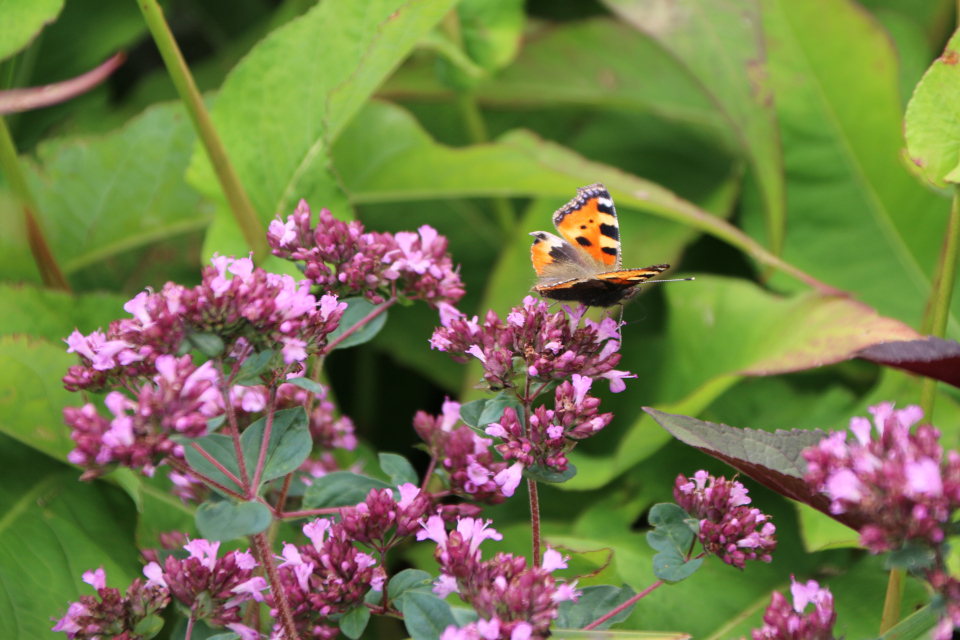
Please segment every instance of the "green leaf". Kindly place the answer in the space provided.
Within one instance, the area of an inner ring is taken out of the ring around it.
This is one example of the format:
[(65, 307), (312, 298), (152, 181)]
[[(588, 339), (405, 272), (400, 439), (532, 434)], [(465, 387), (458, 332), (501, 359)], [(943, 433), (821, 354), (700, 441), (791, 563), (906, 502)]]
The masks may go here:
[(576, 476), (577, 472), (576, 466), (572, 464), (568, 464), (568, 468), (562, 472), (558, 472), (544, 468), (538, 465), (525, 467), (523, 471), (523, 476), (534, 480), (540, 482), (555, 484), (566, 482)]
[(499, 423), (506, 408), (511, 407), (513, 408), (521, 425), (524, 423), (523, 406), (517, 398), (515, 394), (508, 391), (501, 391), (495, 396), (487, 401), (477, 421), (477, 428), (482, 429), (492, 423)]
[[(255, 352), (242, 363), (236, 377), (233, 379), (233, 384), (241, 386), (254, 386), (263, 384), (263, 380), (260, 375), (268, 370), (270, 362), (275, 354), (273, 350), (265, 350), (263, 351)], [(295, 379), (291, 379), (286, 381), (296, 384)]]
[(673, 552), (681, 556), (685, 556), (689, 553), (696, 534), (690, 525), (690, 516), (681, 508), (675, 504), (667, 503), (662, 503), (652, 506), (648, 520), (655, 530), (647, 532), (647, 540), (651, 547), (660, 552)]
[[(183, 175), (194, 139), (193, 131), (179, 104), (164, 104), (151, 107), (119, 130), (98, 138), (64, 138), (42, 143), (37, 150), (37, 163), (25, 161), (26, 178), (36, 200), (48, 241), (66, 275), (143, 245), (205, 227), (209, 220), (199, 208), (199, 195), (183, 182)], [(0, 257), (0, 272), (8, 268)]]
[(54, 21), (64, 6), (64, 0), (37, 0), (29, 2), (24, 2), (16, 0), (0, 0), (0, 15), (3, 19), (0, 23), (0, 60), (4, 60), (27, 46), (38, 34), (45, 25)]
[(286, 380), (286, 382), (292, 384), (321, 397), (326, 392), (322, 385), (310, 378), (304, 377), (300, 377), (290, 378)]
[(370, 618), (370, 610), (365, 606), (361, 604), (350, 609), (340, 618), (339, 627), (343, 634), (352, 640), (357, 640), (366, 628)]
[(424, 571), (413, 569), (405, 569), (393, 576), (388, 583), (388, 593), (391, 600), (394, 600), (408, 591), (412, 590), (431, 589), (434, 578), (432, 575)]
[[(633, 597), (637, 593), (627, 584), (619, 588), (609, 585), (595, 585), (581, 588), (581, 594), (576, 602), (566, 601), (560, 603), (556, 625), (559, 629), (581, 629), (614, 609)], [(596, 629), (607, 629), (610, 625), (621, 622), (627, 619), (636, 605), (632, 605), (600, 625)], [(556, 632), (562, 635), (563, 631)]]
[(915, 89), (906, 111), (904, 127), (908, 153), (911, 161), (918, 166), (923, 176), (932, 183), (940, 187), (946, 187), (948, 182), (959, 182), (960, 178), (955, 174), (960, 164), (960, 118), (957, 113), (960, 106), (960, 71), (956, 68), (960, 58), (960, 32), (955, 32), (946, 46), (942, 55), (934, 61)]
[[(335, 177), (329, 169), (329, 146), (381, 81), (406, 57), (416, 44), (454, 5), (453, 0), (430, 1), (380, 0), (358, 3), (348, 0), (323, 1), (299, 18), (269, 33), (232, 71), (221, 90), (212, 113), (213, 122), (264, 226), (279, 212), (286, 217), (301, 197), (317, 208), (326, 206), (341, 218), (351, 214)], [(222, 197), (205, 152), (197, 150), (189, 174), (189, 181), (210, 196)], [(237, 227), (231, 218), (218, 218), (214, 225)]]
[(409, 591), (397, 600), (397, 607), (404, 616), (404, 624), (412, 640), (439, 640), (440, 634), (449, 626), (455, 624), (450, 605), (433, 594), (414, 591)]
[(940, 619), (940, 614), (936, 607), (929, 604), (919, 609), (890, 629), (877, 640), (915, 640), (930, 637), (930, 633)]
[(353, 506), (365, 500), (371, 489), (393, 488), (388, 483), (372, 478), (345, 471), (337, 471), (313, 480), (312, 484), (308, 487), (304, 496), (304, 509), (316, 509), (345, 506)]
[(270, 509), (261, 502), (243, 502), (238, 504), (228, 500), (206, 501), (199, 506), (196, 512), (196, 526), (202, 537), (212, 540), (226, 541), (246, 537), (264, 531), (272, 521), (272, 515)]
[[(820, 0), (800, 3), (778, 0), (765, 5), (762, 13), (768, 49), (770, 79), (782, 135), (790, 227), (782, 257), (808, 273), (849, 292), (884, 314), (918, 327), (928, 300), (943, 236), (943, 222), (951, 204), (925, 187), (907, 168), (902, 158), (903, 124), (898, 82), (898, 59), (887, 32), (855, 2)], [(752, 206), (744, 209), (743, 225), (755, 236), (759, 231), (760, 219)], [(947, 333), (955, 339), (960, 337), (960, 326), (952, 314)], [(794, 283), (775, 276), (773, 285), (795, 288)], [(954, 296), (953, 315), (960, 309), (960, 301)], [(824, 22), (825, 10), (832, 18)]]
[(197, 349), (200, 353), (208, 358), (216, 358), (223, 354), (225, 347), (224, 340), (214, 333), (204, 333), (191, 333), (186, 336), (185, 341), (193, 348)]
[(62, 411), (65, 406), (81, 406), (82, 397), (64, 389), (61, 379), (69, 367), (78, 363), (76, 355), (66, 353), (64, 344), (50, 344), (41, 340), (31, 340), (15, 336), (0, 336), (0, 388), (5, 390), (0, 396), (0, 431), (34, 448), (64, 461), (68, 453), (74, 448), (69, 428), (64, 425)]
[(123, 590), (142, 571), (134, 538), (133, 506), (122, 491), (103, 482), (78, 483), (76, 471), (6, 437), (0, 435), (0, 466), (4, 471), (4, 480), (0, 486), (0, 621), (6, 638), (53, 638), (51, 617), (60, 618), (66, 611), (69, 603), (78, 600), (80, 595), (94, 595), (93, 589), (81, 581), (82, 572), (104, 566), (108, 585)]
[(390, 477), (391, 481), (395, 486), (399, 486), (405, 483), (411, 483), (417, 486), (419, 480), (416, 472), (411, 463), (404, 457), (398, 454), (384, 453), (379, 453), (379, 460), (381, 469)]
[[(327, 336), (327, 344), (332, 343), (349, 329), (356, 325), (365, 318), (379, 306), (373, 304), (361, 297), (343, 299), (349, 306), (344, 312), (338, 327)], [(363, 344), (373, 339), (386, 323), (388, 312), (383, 311), (337, 344), (335, 349), (342, 349)]]
[[(229, 436), (215, 433), (195, 439), (184, 439), (184, 455), (186, 460), (191, 467), (207, 477), (238, 493), (243, 491), (241, 487), (231, 480), (203, 455), (195, 449), (194, 444), (202, 449), (237, 478), (241, 479), (233, 442)], [(252, 470), (248, 465), (247, 470), (249, 474)], [(214, 488), (217, 492), (222, 493), (218, 489)]]
[(702, 85), (726, 117), (738, 143), (757, 178), (768, 221), (766, 244), (778, 253), (783, 242), (786, 208), (783, 162), (772, 92), (766, 80), (765, 55), (759, 2), (755, 0), (737, 0), (721, 3), (705, 0), (662, 5), (644, 0), (605, 0), (606, 6), (630, 24), (657, 40), (681, 62)]
[[(275, 412), (261, 478), (261, 483), (283, 476), (296, 470), (308, 457), (312, 448), (312, 438), (309, 431), (309, 422), (304, 407), (299, 407)], [(241, 435), (241, 446), (249, 474), (253, 474), (262, 447), (267, 418), (265, 416), (249, 426)]]
[(480, 420), (488, 401), (485, 397), (462, 404), (460, 410), (460, 418), (469, 426), (475, 428), (481, 428)]
[[(645, 380), (655, 380), (657, 397), (670, 400), (658, 404), (665, 411), (696, 416), (744, 376), (764, 376), (799, 371), (850, 359), (866, 346), (885, 341), (908, 340), (917, 333), (894, 319), (882, 317), (865, 305), (849, 299), (808, 293), (787, 297), (776, 296), (744, 280), (698, 275), (695, 282), (662, 288), (670, 309), (666, 321), (667, 343), (656, 347), (664, 355), (656, 360), (650, 357), (652, 343), (640, 335), (624, 341), (619, 368), (633, 371)], [(669, 438), (653, 429), (649, 418), (640, 416), (620, 443), (612, 460), (593, 460), (576, 449), (567, 456), (579, 468), (579, 475), (565, 488), (597, 488), (656, 452)]]
[(462, 0), (457, 6), (464, 49), (471, 59), (487, 70), (498, 70), (508, 65), (517, 54), (525, 20), (523, 0)]
[(934, 552), (930, 547), (919, 544), (909, 544), (884, 556), (884, 566), (888, 569), (902, 569), (914, 572), (932, 567), (936, 561), (936, 556)]
[(0, 306), (5, 310), (0, 320), (0, 334), (19, 334), (44, 338), (54, 345), (67, 349), (62, 341), (76, 329), (86, 335), (97, 329), (106, 329), (113, 320), (128, 315), (122, 308), (129, 298), (125, 296), (102, 293), (87, 293), (80, 295), (71, 295), (63, 292), (22, 285), (0, 284)]

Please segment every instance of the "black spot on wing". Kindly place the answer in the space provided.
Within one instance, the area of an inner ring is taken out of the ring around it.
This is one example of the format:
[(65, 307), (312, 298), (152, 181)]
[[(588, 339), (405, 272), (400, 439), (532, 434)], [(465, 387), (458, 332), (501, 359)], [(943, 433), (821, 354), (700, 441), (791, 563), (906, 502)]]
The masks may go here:
[(604, 247), (600, 250), (604, 253), (609, 255), (616, 256), (618, 252), (617, 248), (613, 247)]
[(587, 247), (593, 246), (592, 245), (591, 241), (587, 238), (583, 236), (578, 236), (576, 239), (577, 243), (582, 246)]
[[(614, 213), (614, 209), (612, 205), (608, 205), (598, 199), (597, 206), (597, 210), (603, 213), (612, 214)], [(609, 194), (607, 194), (607, 198), (609, 198)]]
[(601, 234), (616, 241), (620, 240), (619, 239), (619, 231), (617, 226), (605, 224), (600, 224), (600, 230)]

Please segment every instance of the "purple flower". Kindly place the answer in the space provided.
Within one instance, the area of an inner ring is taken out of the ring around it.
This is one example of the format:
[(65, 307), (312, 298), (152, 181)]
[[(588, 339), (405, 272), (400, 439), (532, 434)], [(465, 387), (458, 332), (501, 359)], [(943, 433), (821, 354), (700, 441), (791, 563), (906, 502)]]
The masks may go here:
[[(833, 629), (836, 622), (832, 595), (827, 588), (821, 588), (816, 581), (811, 580), (804, 584), (798, 582), (791, 576), (791, 593), (794, 601), (792, 607), (780, 592), (773, 592), (771, 602), (763, 617), (764, 627), (752, 631), (752, 640), (834, 640)], [(813, 604), (813, 610), (808, 614), (804, 612), (809, 604)]]
[(850, 429), (855, 437), (849, 440), (844, 432), (834, 433), (803, 453), (808, 465), (805, 479), (811, 487), (826, 494), (831, 500), (831, 512), (847, 513), (866, 523), (861, 529), (861, 544), (875, 553), (897, 549), (909, 541), (925, 543), (936, 548), (943, 542), (951, 515), (960, 505), (960, 455), (951, 451), (945, 455), (938, 441), (940, 433), (929, 424), (919, 424), (912, 433), (911, 429), (922, 417), (922, 411), (914, 405), (898, 411), (888, 402), (869, 408), (874, 418), (873, 430), (868, 419), (858, 417), (851, 420)]
[(679, 474), (675, 482), (674, 493), (677, 504), (693, 517), (699, 520), (699, 538), (705, 552), (715, 555), (725, 563), (743, 569), (747, 560), (771, 561), (771, 553), (776, 549), (775, 526), (769, 522), (770, 517), (761, 513), (759, 509), (748, 507), (750, 500), (746, 490), (741, 483), (711, 476), (706, 471), (700, 470), (691, 479)]
[[(83, 580), (97, 591), (97, 596), (82, 595), (79, 601), (70, 604), (66, 613), (51, 630), (58, 632), (64, 632), (70, 640), (99, 640), (106, 637), (120, 637), (130, 640), (147, 640), (143, 633), (136, 630), (148, 618), (155, 618), (170, 602), (169, 593), (164, 586), (144, 582), (139, 579), (133, 581), (123, 598), (118, 589), (107, 587), (105, 570), (101, 567), (94, 571), (88, 571), (83, 574)], [(145, 624), (143, 628), (152, 628), (152, 624)]]

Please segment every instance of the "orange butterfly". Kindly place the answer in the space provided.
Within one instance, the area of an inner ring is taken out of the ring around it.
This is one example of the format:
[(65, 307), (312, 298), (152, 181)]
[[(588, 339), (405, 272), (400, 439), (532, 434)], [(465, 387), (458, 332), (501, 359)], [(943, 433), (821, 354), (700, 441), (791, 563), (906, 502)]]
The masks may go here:
[(620, 303), (636, 294), (640, 284), (668, 269), (669, 264), (658, 264), (639, 269), (622, 269), (618, 223), (613, 201), (607, 189), (600, 183), (578, 188), (576, 197), (553, 214), (553, 223), (563, 238), (539, 230), (530, 234), (536, 238), (531, 249), (533, 265), (541, 281), (532, 289), (542, 296), (563, 301), (574, 301), (590, 306), (605, 307)]

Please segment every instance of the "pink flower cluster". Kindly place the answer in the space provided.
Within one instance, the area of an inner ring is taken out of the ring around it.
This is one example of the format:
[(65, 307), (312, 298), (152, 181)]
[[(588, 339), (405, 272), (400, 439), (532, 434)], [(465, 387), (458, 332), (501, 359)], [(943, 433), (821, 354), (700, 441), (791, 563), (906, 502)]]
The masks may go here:
[[(792, 607), (780, 592), (773, 592), (770, 604), (763, 617), (764, 627), (752, 631), (752, 640), (834, 640), (833, 630), (836, 620), (832, 593), (826, 588), (821, 588), (817, 582), (810, 580), (805, 583), (798, 583), (791, 575), (793, 603)], [(813, 609), (809, 614), (804, 612), (809, 604), (813, 604)]]
[(95, 571), (88, 571), (83, 574), (83, 581), (97, 590), (97, 596), (81, 596), (79, 601), (70, 604), (67, 612), (51, 630), (58, 632), (64, 632), (70, 640), (98, 640), (109, 637), (124, 640), (144, 640), (151, 637), (164, 624), (158, 614), (170, 603), (169, 591), (164, 587), (136, 579), (129, 587), (125, 597), (121, 597), (119, 589), (106, 587), (106, 571), (101, 567)]
[(385, 293), (394, 291), (405, 298), (427, 301), (433, 307), (456, 304), (464, 294), (462, 282), (447, 252), (448, 241), (430, 226), (423, 225), (417, 233), (411, 232), (386, 233), (366, 232), (360, 221), (346, 222), (338, 220), (325, 208), (320, 211), (317, 227), (311, 227), (311, 210), (302, 199), (293, 214), (284, 222), (278, 219), (270, 223), (267, 238), (274, 255), (291, 260), (305, 262), (304, 275), (325, 290), (346, 295), (364, 294), (374, 304), (383, 303)]
[(69, 407), (64, 408), (64, 421), (71, 429), (71, 436), (77, 447), (68, 454), (68, 461), (86, 468), (83, 478), (90, 479), (104, 472), (107, 464), (118, 463), (131, 468), (141, 468), (151, 476), (156, 466), (167, 456), (183, 457), (181, 449), (170, 438), (171, 434), (193, 438), (206, 434), (207, 420), (223, 412), (217, 385), (217, 373), (210, 361), (196, 368), (189, 356), (158, 355), (154, 362), (156, 373), (150, 380), (127, 380), (134, 398), (118, 391), (112, 391), (105, 397), (105, 405), (114, 417), (109, 420), (100, 416), (91, 402), (81, 408)]
[[(577, 312), (558, 312), (550, 315), (548, 304), (527, 295), (522, 307), (513, 308), (504, 324), (492, 309), (481, 326), (476, 317), (468, 319), (454, 309), (441, 310), (442, 327), (436, 329), (431, 339), (431, 347), (449, 353), (456, 361), (465, 362), (468, 356), (476, 357), (484, 364), (484, 379), (489, 389), (496, 390), (514, 386), (514, 378), (521, 372), (537, 381), (546, 382), (569, 377), (574, 374), (610, 379), (611, 391), (618, 392), (626, 388), (622, 378), (636, 376), (613, 369), (619, 361), (620, 336), (616, 321), (607, 318), (598, 324), (587, 318), (583, 327), (578, 326), (587, 307), (580, 307)], [(525, 364), (522, 372), (516, 370), (516, 359)]]
[[(340, 524), (327, 519), (318, 519), (303, 526), (303, 531), (312, 544), (297, 546), (289, 543), (284, 545), (282, 556), (284, 561), (278, 568), (281, 588), (286, 596), (300, 637), (330, 638), (330, 628), (322, 623), (330, 616), (342, 613), (362, 602), (367, 591), (371, 588), (381, 591), (386, 575), (383, 568), (376, 568), (376, 558), (358, 550), (346, 529)], [(278, 624), (275, 629), (276, 637), (284, 637)], [(276, 608), (275, 600), (268, 596), (268, 603)], [(276, 619), (279, 612), (274, 608), (270, 614)]]
[(149, 555), (154, 559), (144, 567), (144, 573), (148, 579), (147, 586), (155, 585), (164, 588), (188, 610), (192, 619), (205, 620), (210, 626), (219, 627), (224, 626), (240, 634), (249, 633), (248, 628), (241, 624), (242, 612), (241, 606), (249, 601), (264, 602), (263, 592), (269, 586), (263, 577), (252, 575), (259, 565), (250, 552), (231, 551), (218, 559), (219, 542), (211, 542), (204, 539), (194, 539), (183, 546), (190, 553), (187, 558), (181, 559), (169, 554), (161, 566), (155, 553)]
[(134, 318), (113, 321), (106, 333), (96, 331), (87, 337), (76, 331), (67, 338), (68, 351), (80, 354), (82, 364), (70, 368), (64, 382), (69, 390), (97, 390), (126, 378), (153, 374), (153, 362), (161, 355), (178, 353), (184, 340), (191, 334), (213, 334), (224, 340), (225, 352), (243, 359), (253, 350), (279, 349), (286, 364), (303, 361), (309, 354), (319, 352), (325, 344), (325, 337), (337, 327), (346, 305), (338, 302), (335, 295), (323, 295), (319, 301), (310, 293), (307, 281), (298, 283), (289, 276), (269, 273), (254, 266), (249, 258), (238, 259), (215, 256), (212, 260), (213, 266), (204, 270), (202, 283), (191, 289), (168, 282), (159, 293), (142, 292), (123, 306)]
[(392, 489), (372, 490), (364, 502), (358, 504), (354, 507), (340, 509), (341, 520), (339, 524), (350, 538), (383, 553), (402, 539), (420, 532), (420, 520), (435, 510), (429, 495), (421, 493), (421, 489), (410, 483), (405, 483), (399, 487), (400, 499), (396, 500)]
[(561, 602), (579, 597), (575, 583), (562, 583), (551, 575), (555, 571), (566, 567), (566, 559), (557, 551), (549, 549), (544, 553), (542, 566), (528, 568), (525, 558), (503, 553), (496, 554), (491, 560), (483, 561), (479, 546), (486, 539), (501, 540), (501, 534), (487, 527), (491, 522), (472, 518), (460, 518), (454, 531), (447, 532), (444, 520), (439, 516), (431, 516), (417, 536), (419, 540), (430, 539), (437, 543), (435, 557), (440, 564), (441, 575), (433, 590), (441, 599), (454, 592), (476, 610), (482, 620), (460, 629), (448, 627), (442, 637), (446, 640), (470, 640), (480, 637), (490, 640), (523, 640), (548, 637), (550, 624), (558, 615), (558, 607)]
[(522, 425), (514, 409), (507, 406), (499, 423), (492, 423), (485, 428), (485, 434), (504, 440), (496, 448), (506, 461), (517, 460), (524, 467), (539, 466), (547, 470), (563, 473), (568, 467), (567, 453), (576, 444), (569, 440), (579, 440), (593, 435), (609, 424), (613, 417), (612, 413), (598, 414), (600, 400), (588, 395), (593, 379), (573, 373), (572, 382), (566, 380), (556, 388), (554, 409), (548, 409), (542, 405), (531, 414), (527, 428)]
[(675, 481), (674, 494), (677, 504), (690, 515), (699, 520), (699, 539), (705, 551), (716, 556), (726, 563), (742, 569), (747, 560), (771, 561), (771, 554), (776, 548), (775, 527), (759, 509), (747, 507), (751, 501), (744, 486), (736, 481), (716, 478), (701, 470), (689, 479), (680, 474)]
[(810, 486), (825, 493), (831, 500), (831, 510), (835, 513), (853, 513), (867, 523), (861, 530), (861, 544), (875, 553), (898, 549), (907, 541), (926, 543), (935, 546), (942, 543), (951, 514), (960, 506), (960, 454), (952, 450), (945, 455), (939, 443), (940, 432), (929, 424), (920, 424), (912, 434), (910, 428), (924, 416), (917, 405), (896, 411), (889, 402), (869, 408), (874, 420), (875, 434), (867, 418), (854, 417), (849, 425), (855, 440), (848, 441), (847, 432), (836, 432), (802, 453), (809, 466), (805, 479)]
[[(507, 463), (495, 461), (492, 450), (493, 440), (480, 437), (464, 424), (454, 429), (460, 418), (460, 403), (448, 399), (444, 402), (441, 415), (435, 417), (421, 411), (416, 414), (413, 423), (414, 428), (426, 444), (433, 459), (438, 460), (441, 468), (448, 480), (449, 489), (453, 493), (481, 503), (499, 504), (511, 495), (519, 482), (519, 477), (513, 482), (512, 476), (507, 473)], [(467, 505), (461, 505), (461, 515), (478, 515), (479, 509), (472, 514), (462, 511)]]

